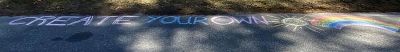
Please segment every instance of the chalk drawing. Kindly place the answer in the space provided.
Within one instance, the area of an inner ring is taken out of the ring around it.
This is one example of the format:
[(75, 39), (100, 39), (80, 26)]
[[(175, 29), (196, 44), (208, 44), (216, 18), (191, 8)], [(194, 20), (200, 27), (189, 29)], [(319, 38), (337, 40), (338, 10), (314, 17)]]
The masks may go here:
[(100, 25), (107, 21), (108, 19), (114, 17), (119, 17), (117, 16), (100, 16), (100, 18), (104, 18), (99, 22), (98, 21), (97, 25)]
[[(251, 16), (255, 24), (260, 24), (260, 22), (263, 24), (269, 24), (268, 20), (263, 16), (258, 17), (252, 16)], [(258, 19), (261, 18), (263, 19)]]
[[(87, 26), (92, 24), (93, 23), (99, 25), (104, 24), (119, 25), (123, 25), (127, 24), (138, 23), (131, 20), (137, 18), (137, 19), (148, 18), (142, 23), (147, 24), (151, 23), (158, 24), (163, 24), (186, 25), (191, 25), (195, 24), (210, 25), (208, 24), (224, 25), (237, 24), (246, 25), (257, 24), (255, 25), (264, 24), (270, 25), (270, 23), (275, 25), (271, 27), (283, 27), (288, 28), (292, 31), (297, 31), (307, 29), (317, 32), (323, 31), (328, 28), (337, 29), (341, 29), (346, 26), (355, 25), (365, 26), (377, 28), (385, 30), (394, 32), (398, 32), (400, 28), (400, 24), (395, 22), (391, 23), (368, 17), (364, 17), (349, 15), (342, 15), (340, 14), (328, 15), (312, 16), (302, 15), (284, 14), (281, 14), (277, 15), (259, 15), (261, 16), (253, 15), (231, 16), (15, 16), (16, 19), (12, 20), (7, 24), (10, 25), (14, 25), (37, 26), (61, 26), (80, 25)], [(94, 22), (94, 20), (99, 20), (98, 22)], [(94, 19), (96, 18), (101, 18), (99, 19)]]
[(201, 23), (207, 25), (208, 25), (207, 20), (209, 18), (203, 17), (195, 17), (193, 24), (196, 24)]
[(157, 20), (158, 19), (162, 17), (163, 16), (148, 16), (149, 21), (148, 19), (146, 23), (152, 23), (152, 22)]
[(233, 17), (234, 20), (238, 23), (243, 23), (252, 24), (253, 23), (252, 18), (253, 17), (245, 16), (240, 16), (236, 17)]
[(164, 17), (160, 19), (160, 22), (163, 24), (170, 24), (176, 22), (178, 20), (179, 20), (177, 16), (166, 16), (168, 17)]
[(35, 22), (40, 21), (42, 21), (38, 24), (39, 26), (45, 24), (45, 22), (46, 22), (50, 19), (55, 19), (57, 17), (53, 16), (42, 16), (39, 18), (36, 17), (35, 20), (32, 21), (26, 24), (26, 25), (30, 25)]
[[(188, 16), (190, 17), (187, 17), (187, 19), (181, 18), (179, 18), (183, 20), (178, 20), (178, 23), (181, 24), (193, 24), (191, 23), (192, 19), (192, 16)], [(185, 21), (187, 22), (184, 22)]]
[(289, 28), (289, 30), (294, 31), (302, 31), (306, 30), (304, 28), (308, 29), (315, 32), (321, 33), (321, 31), (325, 30), (323, 29), (322, 29), (316, 26), (310, 25), (309, 22), (310, 17), (306, 15), (302, 15), (290, 14), (284, 14), (280, 15), (267, 15), (267, 16), (272, 18), (269, 18), (273, 20), (268, 22), (274, 23), (278, 23), (272, 27), (282, 27)]
[(234, 19), (228, 16), (214, 16), (211, 18), (211, 22), (212, 22), (219, 25), (226, 25), (231, 24), (235, 22)]
[(77, 21), (75, 21), (67, 25), (73, 25), (81, 22), (85, 22), (84, 23), (85, 26), (90, 24), (92, 22), (93, 18), (93, 16), (89, 16), (89, 17), (84, 18)]
[(212, 21), (210, 22), (220, 25), (227, 25), (236, 23), (237, 24), (267, 24), (269, 23), (267, 19), (262, 16), (261, 17), (249, 16), (212, 16), (210, 20)]
[(319, 26), (327, 28), (338, 29), (342, 29), (343, 27), (350, 26), (364, 26), (368, 27), (377, 28), (383, 30), (394, 32), (398, 32), (400, 27), (400, 25), (393, 23), (391, 23), (383, 21), (369, 17), (358, 16), (342, 14), (338, 14), (334, 15), (323, 15), (315, 17), (311, 20), (311, 24), (315, 26)]
[(23, 17), (18, 19), (12, 20), (10, 23), (9, 21), (9, 25), (18, 25), (24, 24), (28, 23), (23, 21), (23, 20), (32, 19), (36, 19), (38, 17)]
[(205, 21), (207, 21), (207, 18), (203, 16), (148, 16), (148, 20), (144, 23), (154, 23), (169, 24), (175, 24), (184, 25), (188, 25), (199, 24), (199, 23), (207, 25), (209, 24)]
[(127, 20), (123, 18), (135, 18), (140, 16), (120, 16), (122, 17), (118, 17), (112, 24), (132, 24), (130, 23), (120, 23), (123, 22), (129, 22), (131, 20)]
[[(45, 25), (50, 26), (65, 26), (67, 24), (56, 24), (53, 22), (66, 22), (70, 20), (72, 19), (70, 18), (80, 18), (76, 16), (61, 16), (57, 18), (56, 18), (50, 22)], [(63, 19), (64, 19), (64, 20), (63, 21)]]

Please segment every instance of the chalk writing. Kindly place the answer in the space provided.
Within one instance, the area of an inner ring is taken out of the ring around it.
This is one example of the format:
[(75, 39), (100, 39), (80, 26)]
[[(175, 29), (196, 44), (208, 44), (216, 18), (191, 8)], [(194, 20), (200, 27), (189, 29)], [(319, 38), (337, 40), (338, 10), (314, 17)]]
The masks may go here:
[[(92, 16), (44, 16), (34, 17), (36, 16), (23, 17), (19, 16), (22, 17), (11, 21), (10, 23), (9, 21), (9, 25), (27, 25), (29, 26), (38, 24), (36, 25), (39, 26), (43, 26), (41, 25), (50, 26), (62, 26), (75, 25), (79, 23), (84, 23), (80, 25), (82, 25), (87, 26), (85, 25), (89, 25), (94, 21), (92, 20), (96, 17)], [(117, 19), (111, 24), (128, 24), (126, 23), (122, 23), (120, 22), (128, 21), (130, 20), (126, 20), (123, 18), (132, 17), (136, 17), (134, 16), (98, 16), (98, 18), (102, 17), (106, 17), (104, 18), (103, 18), (101, 22), (100, 22), (96, 24), (101, 24), (105, 21), (111, 17), (116, 17)]]
[(123, 18), (129, 18), (140, 17), (138, 16), (121, 16), (123, 17), (119, 17), (111, 24), (132, 24), (130, 23), (120, 23), (123, 22), (129, 22), (131, 20), (127, 20)]
[(186, 25), (193, 24), (197, 24), (201, 23), (207, 25), (209, 24), (205, 21), (207, 21), (207, 18), (202, 16), (189, 16), (185, 17), (179, 16), (149, 16), (150, 19), (145, 23), (156, 23), (158, 22), (164, 24), (182, 24)]
[(399, 25), (400, 23), (398, 23), (382, 21), (372, 18), (355, 16), (351, 15), (332, 15), (328, 16), (324, 15), (314, 15), (317, 17), (313, 17), (305, 15), (290, 15), (272, 16), (252, 15), (230, 16), (221, 16), (223, 15), (215, 16), (207, 16), (195, 15), (193, 16), (17, 16), (12, 18), (16, 18), (8, 22), (8, 25), (12, 25), (33, 26), (77, 26), (100, 25), (104, 24), (113, 25), (130, 25), (155, 24), (168, 25), (166, 24), (173, 25), (208, 25), (212, 24), (215, 25), (230, 25), (234, 24), (249, 25), (254, 25), (252, 24), (261, 25), (265, 25), (274, 24), (273, 27), (283, 26), (292, 29), (292, 31), (297, 31), (305, 29), (303, 28), (309, 29), (316, 32), (322, 30), (326, 28), (340, 29), (347, 26), (352, 25), (365, 26), (369, 26), (378, 28), (394, 32), (399, 31), (400, 26)]
[[(70, 20), (72, 18), (77, 18), (79, 17), (71, 16), (63, 16), (59, 17), (46, 24), (48, 26), (65, 26), (67, 24), (56, 24), (53, 22), (66, 22)], [(62, 20), (65, 19), (67, 20)], [(72, 22), (72, 24), (73, 24), (73, 23)]]
[(260, 24), (260, 23), (264, 24), (268, 24), (268, 20), (262, 16), (261, 17), (249, 16), (234, 17), (228, 16), (215, 16), (211, 18), (211, 22), (212, 22), (219, 25), (227, 25), (235, 23), (239, 23), (250, 24)]
[[(90, 25), (93, 23), (99, 25), (104, 24), (111, 21), (112, 22), (108, 24), (117, 25), (133, 24), (130, 22), (133, 22), (132, 19), (137, 18), (143, 17), (148, 19), (143, 23), (147, 24), (151, 23), (168, 24), (190, 25), (199, 24), (204, 25), (208, 25), (212, 23), (214, 24), (223, 25), (227, 25), (236, 23), (237, 24), (268, 24), (268, 23), (267, 19), (262, 16), (261, 17), (251, 16), (17, 16), (16, 19), (9, 22), (9, 25), (18, 25), (37, 26), (64, 26), (77, 25), (81, 25), (85, 26)], [(93, 22), (97, 20), (99, 21), (97, 22)]]
[(104, 18), (98, 23), (96, 24), (98, 25), (102, 24), (110, 18), (113, 17), (119, 17), (117, 16), (101, 16), (98, 18)]
[(77, 21), (75, 21), (67, 25), (71, 25), (82, 22), (85, 22), (84, 25), (88, 25), (92, 22), (93, 18), (93, 16), (89, 16), (89, 17), (84, 18)]

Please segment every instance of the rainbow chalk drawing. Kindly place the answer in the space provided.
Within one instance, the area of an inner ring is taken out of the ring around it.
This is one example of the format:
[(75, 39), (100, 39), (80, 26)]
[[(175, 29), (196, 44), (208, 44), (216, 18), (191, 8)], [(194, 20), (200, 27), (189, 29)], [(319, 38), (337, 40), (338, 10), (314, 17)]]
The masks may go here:
[(350, 26), (364, 26), (376, 28), (393, 32), (398, 32), (399, 30), (400, 25), (395, 23), (390, 23), (382, 21), (368, 17), (357, 16), (347, 15), (322, 15), (324, 16), (320, 16), (314, 17), (314, 18), (310, 20), (311, 25), (323, 27), (327, 28), (342, 29), (343, 27)]

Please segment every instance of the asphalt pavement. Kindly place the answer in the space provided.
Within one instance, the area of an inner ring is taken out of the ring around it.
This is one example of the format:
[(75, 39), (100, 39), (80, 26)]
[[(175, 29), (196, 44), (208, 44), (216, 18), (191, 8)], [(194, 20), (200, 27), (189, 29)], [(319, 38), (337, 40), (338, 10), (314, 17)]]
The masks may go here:
[(47, 15), (25, 16), (0, 16), (0, 52), (338, 52), (400, 52), (400, 36), (399, 32), (400, 24), (400, 13), (316, 13), (304, 14), (282, 13), (261, 13), (259, 14), (242, 14), (220, 15), (191, 15), (169, 16), (137, 15), (105, 16), (55, 16)]

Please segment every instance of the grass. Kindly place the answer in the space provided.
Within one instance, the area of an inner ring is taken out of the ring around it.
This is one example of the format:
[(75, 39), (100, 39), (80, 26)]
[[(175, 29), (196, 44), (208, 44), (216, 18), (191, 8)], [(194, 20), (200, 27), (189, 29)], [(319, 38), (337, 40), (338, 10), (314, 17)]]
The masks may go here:
[(329, 12), (341, 12), (345, 13), (352, 12), (399, 12), (400, 7), (400, 0), (0, 0), (0, 15), (124, 15), (140, 13), (144, 14), (153, 15), (211, 15), (220, 14), (243, 13), (306, 13)]

